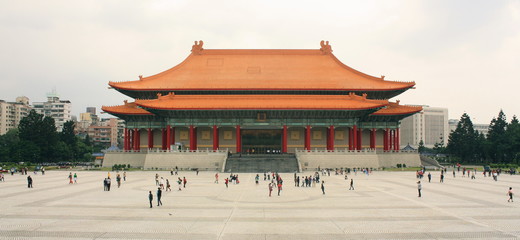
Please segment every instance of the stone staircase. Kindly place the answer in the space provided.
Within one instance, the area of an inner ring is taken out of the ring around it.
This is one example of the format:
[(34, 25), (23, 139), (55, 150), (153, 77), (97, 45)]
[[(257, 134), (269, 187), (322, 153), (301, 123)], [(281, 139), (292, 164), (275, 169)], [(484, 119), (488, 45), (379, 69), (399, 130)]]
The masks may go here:
[(228, 157), (226, 161), (225, 172), (256, 173), (260, 173), (272, 171), (275, 172), (298, 172), (298, 162), (294, 154), (253, 154), (249, 155), (241, 154), (233, 154)]
[(441, 168), (442, 168), (442, 165), (441, 165), (434, 159), (424, 155), (420, 155), (420, 158), (422, 166), (428, 167)]

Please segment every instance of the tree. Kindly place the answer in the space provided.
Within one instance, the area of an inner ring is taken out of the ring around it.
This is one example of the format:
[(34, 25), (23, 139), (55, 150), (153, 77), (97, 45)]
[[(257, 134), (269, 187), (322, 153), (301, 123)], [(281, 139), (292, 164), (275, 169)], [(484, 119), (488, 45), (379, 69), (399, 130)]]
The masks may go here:
[(10, 129), (6, 134), (2, 135), (0, 135), (0, 162), (6, 161), (5, 162), (15, 161), (18, 159), (15, 159), (16, 150), (18, 146), (19, 138), (18, 133), (18, 129)]
[(420, 140), (418, 148), (418, 152), (420, 153), (424, 153), (426, 149), (424, 145), (424, 141), (422, 140)]
[(508, 146), (509, 146), (507, 155), (510, 157), (511, 161), (515, 163), (519, 163), (520, 159), (520, 125), (519, 121), (516, 117), (514, 115), (511, 121), (508, 125), (506, 131), (506, 133), (508, 141)]
[[(20, 141), (23, 144), (18, 147), (22, 148), (20, 157), (24, 158), (30, 156), (31, 159), (22, 159), (20, 160), (37, 162), (50, 161), (54, 160), (55, 154), (54, 147), (58, 142), (58, 136), (56, 130), (54, 119), (50, 117), (45, 117), (41, 114), (39, 114), (32, 110), (29, 115), (21, 120), (18, 128)], [(35, 152), (33, 153), (25, 153), (30, 150)]]
[(477, 156), (476, 152), (477, 142), (478, 135), (474, 129), (472, 122), (468, 114), (464, 113), (461, 118), (457, 125), (456, 129), (450, 133), (447, 147), (447, 151), (451, 154), (458, 158), (462, 161), (474, 161)]
[(487, 138), (488, 141), (491, 146), (489, 149), (489, 155), (493, 162), (497, 163), (498, 162), (506, 162), (506, 157), (507, 149), (509, 148), (508, 143), (508, 137), (506, 134), (506, 126), (507, 128), (506, 116), (501, 109), (497, 118), (493, 118), (490, 124), (488, 133)]

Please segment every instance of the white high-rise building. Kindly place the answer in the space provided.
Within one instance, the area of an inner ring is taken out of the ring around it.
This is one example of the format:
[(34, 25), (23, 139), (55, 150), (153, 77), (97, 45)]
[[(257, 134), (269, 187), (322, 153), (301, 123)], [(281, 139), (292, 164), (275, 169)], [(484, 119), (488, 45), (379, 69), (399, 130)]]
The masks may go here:
[(420, 141), (422, 140), (425, 147), (433, 148), (436, 143), (443, 143), (446, 147), (450, 131), (448, 123), (448, 108), (442, 108), (423, 106), (423, 111), (406, 118), (401, 121), (400, 132), (400, 141), (402, 148), (408, 144), (414, 148), (418, 148)]
[(15, 102), (7, 102), (3, 100), (0, 100), (0, 135), (7, 133), (10, 129), (17, 128), (22, 118), (26, 117), (29, 113), (31, 109), (28, 98), (24, 96), (20, 96), (22, 97), (17, 97)]
[[(483, 124), (473, 123), (473, 129), (484, 135), (487, 136), (489, 129), (489, 124)], [(456, 130), (459, 120), (455, 119), (449, 119), (449, 122), (450, 132)]]
[(54, 89), (53, 91), (47, 94), (47, 102), (33, 102), (33, 107), (37, 113), (42, 114), (46, 116), (52, 117), (55, 121), (57, 131), (61, 132), (63, 128), (64, 123), (72, 119), (71, 112), (71, 102), (68, 100), (60, 100), (58, 95)]

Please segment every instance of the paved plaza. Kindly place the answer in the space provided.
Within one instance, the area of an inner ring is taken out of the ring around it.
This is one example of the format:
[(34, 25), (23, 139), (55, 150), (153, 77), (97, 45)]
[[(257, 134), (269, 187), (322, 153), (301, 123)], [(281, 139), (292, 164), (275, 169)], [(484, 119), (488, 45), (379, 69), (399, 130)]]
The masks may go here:
[[(68, 171), (48, 171), (45, 176), (30, 174), (34, 180), (34, 188), (28, 190), (25, 175), (6, 175), (6, 182), (0, 182), (1, 201), (0, 208), (0, 239), (241, 239), (433, 239), (461, 239), (520, 238), (520, 210), (517, 202), (508, 203), (506, 193), (510, 186), (515, 190), (520, 190), (520, 176), (501, 175), (497, 182), (478, 173), (476, 180), (462, 178), (459, 173), (455, 179), (449, 171), (443, 184), (439, 183), (439, 172), (432, 172), (433, 178), (430, 184), (426, 178), (422, 180), (423, 198), (418, 198), (415, 172), (373, 172), (369, 177), (359, 173), (348, 177), (354, 179), (355, 191), (348, 191), (349, 185), (342, 175), (324, 176), (326, 195), (322, 194), (318, 184), (314, 187), (294, 187), (293, 174), (282, 174), (284, 187), (280, 197), (274, 189), (272, 197), (268, 197), (268, 183), (261, 176), (259, 185), (254, 184), (255, 174), (239, 174), (240, 184), (232, 184), (226, 189), (223, 179), (230, 174), (220, 173), (220, 184), (214, 184), (214, 172), (178, 172), (181, 179), (184, 175), (188, 181), (186, 188), (179, 192), (173, 176), (165, 171), (156, 172), (172, 181), (172, 192), (163, 192), (163, 207), (157, 207), (154, 199), (154, 208), (149, 208), (148, 191), (156, 192), (155, 171), (127, 172), (127, 179), (119, 189), (113, 180), (111, 191), (103, 191), (103, 180), (108, 172), (78, 171), (78, 184), (68, 184)], [(307, 172), (299, 175), (309, 175), (313, 173)]]

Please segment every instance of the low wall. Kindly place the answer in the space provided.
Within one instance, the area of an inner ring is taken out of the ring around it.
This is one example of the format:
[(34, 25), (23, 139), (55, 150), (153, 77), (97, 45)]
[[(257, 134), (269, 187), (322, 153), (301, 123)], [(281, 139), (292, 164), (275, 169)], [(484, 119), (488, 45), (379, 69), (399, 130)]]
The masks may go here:
[(318, 167), (323, 168), (369, 168), (392, 167), (396, 167), (397, 164), (406, 164), (406, 166), (420, 166), (421, 162), (418, 153), (376, 153), (375, 151), (359, 152), (326, 152), (297, 152), (296, 155), (302, 170), (304, 171), (317, 169)]
[(138, 153), (116, 152), (111, 152), (106, 154), (103, 164), (103, 167), (111, 167), (116, 164), (129, 164), (133, 167), (140, 167), (146, 170), (158, 168), (156, 169), (168, 170), (177, 166), (181, 170), (197, 168), (203, 171), (207, 170), (212, 171), (221, 171), (225, 160), (227, 156), (227, 153), (201, 152), (158, 152)]

